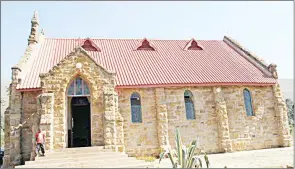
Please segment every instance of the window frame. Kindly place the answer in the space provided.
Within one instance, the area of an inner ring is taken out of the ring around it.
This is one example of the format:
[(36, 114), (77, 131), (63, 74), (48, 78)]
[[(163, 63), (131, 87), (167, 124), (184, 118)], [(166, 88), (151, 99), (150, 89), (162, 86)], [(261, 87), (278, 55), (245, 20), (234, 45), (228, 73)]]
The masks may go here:
[[(70, 97), (75, 97), (86, 96), (90, 96), (91, 94), (91, 92), (88, 84), (87, 83), (82, 77), (78, 76), (78, 77), (76, 77), (73, 79), (68, 87), (66, 93), (67, 91), (67, 96)], [(81, 95), (77, 95), (76, 92), (76, 80), (79, 78), (83, 81), (81, 81), (82, 85), (81, 83), (82, 87), (82, 93)], [(69, 89), (71, 88), (72, 84), (74, 84), (73, 91), (74, 89), (74, 94), (72, 95), (73, 94), (69, 94)], [(87, 86), (89, 93), (90, 94), (85, 94), (84, 87)]]
[[(194, 105), (194, 101), (192, 92), (189, 90), (185, 90), (183, 95), (185, 107), (185, 111), (186, 119), (189, 120), (195, 120), (196, 118), (195, 110)], [(190, 111), (190, 115), (192, 116), (188, 116), (187, 105), (186, 100), (186, 96), (190, 97), (189, 98), (189, 101), (192, 106), (192, 110), (193, 109), (191, 113)], [(193, 118), (190, 118), (191, 117)]]
[[(243, 91), (244, 106), (246, 112), (246, 116), (249, 117), (255, 116), (254, 107), (253, 103), (253, 99), (251, 91), (247, 88), (244, 88)], [(249, 94), (249, 99), (251, 100), (247, 100), (250, 104), (252, 112), (249, 112), (252, 114), (250, 115), (249, 116), (247, 110), (246, 105), (245, 92), (246, 90)]]
[[(141, 98), (140, 94), (137, 92), (133, 92), (130, 97), (130, 106), (131, 118), (131, 122), (135, 124), (142, 123), (143, 123), (142, 111)], [(133, 119), (133, 116), (135, 115), (132, 115), (139, 112), (135, 112), (133, 110), (133, 106), (136, 106), (132, 104), (132, 99), (134, 99), (135, 98), (139, 100), (139, 110), (141, 111), (139, 111), (140, 118), (137, 122), (137, 119)]]

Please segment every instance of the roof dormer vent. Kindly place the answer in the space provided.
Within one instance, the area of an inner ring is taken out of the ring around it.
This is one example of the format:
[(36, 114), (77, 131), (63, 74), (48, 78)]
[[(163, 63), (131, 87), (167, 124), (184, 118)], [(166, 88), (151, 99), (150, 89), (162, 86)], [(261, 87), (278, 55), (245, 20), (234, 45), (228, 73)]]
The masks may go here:
[(151, 43), (145, 38), (141, 43), (142, 44), (138, 45), (137, 50), (148, 50), (155, 51), (155, 49)]
[(191, 39), (187, 44), (184, 49), (185, 50), (203, 50), (203, 48), (199, 45), (195, 39)]
[(84, 42), (82, 46), (81, 46), (84, 50), (89, 51), (96, 51), (100, 52), (101, 51), (99, 47), (89, 38), (87, 38)]

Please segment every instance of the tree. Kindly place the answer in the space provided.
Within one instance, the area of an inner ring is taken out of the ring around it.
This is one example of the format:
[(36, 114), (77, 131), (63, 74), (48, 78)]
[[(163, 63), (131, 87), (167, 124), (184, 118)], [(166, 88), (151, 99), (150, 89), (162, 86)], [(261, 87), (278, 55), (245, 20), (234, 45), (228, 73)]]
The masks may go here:
[(3, 107), (5, 102), (3, 98), (2, 97), (0, 102)]
[(294, 127), (294, 102), (290, 99), (286, 99), (286, 103), (288, 116), (288, 119), (290, 127), (290, 132), (292, 132), (292, 130)]
[[(4, 125), (2, 124), (4, 123), (2, 114), (0, 114), (1, 117), (0, 118), (1, 122), (0, 120), (0, 132), (1, 134), (1, 129), (2, 131)], [(4, 106), (5, 101), (4, 100), (2, 97), (0, 102), (1, 104), (1, 106)]]

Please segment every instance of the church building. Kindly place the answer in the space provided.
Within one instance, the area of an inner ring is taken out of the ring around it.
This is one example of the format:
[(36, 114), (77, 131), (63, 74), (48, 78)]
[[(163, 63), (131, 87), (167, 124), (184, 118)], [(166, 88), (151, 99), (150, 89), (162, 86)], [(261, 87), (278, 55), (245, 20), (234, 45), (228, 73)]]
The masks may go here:
[(197, 38), (180, 40), (130, 39), (70, 38), (51, 38), (46, 36), (44, 30), (40, 31), (38, 15), (35, 11), (32, 20), (31, 30), (28, 40), (28, 45), (23, 55), (17, 64), (12, 67), (12, 79), (9, 89), (9, 106), (5, 112), (5, 162), (17, 165), (24, 161), (33, 160), (36, 146), (34, 137), (39, 127), (46, 135), (46, 151), (52, 151), (56, 149), (76, 147), (98, 146), (120, 152), (124, 152), (130, 156), (158, 156), (161, 150), (168, 146), (175, 147), (175, 129), (179, 128), (184, 144), (188, 144), (194, 139), (198, 139), (200, 148), (209, 153), (229, 152), (291, 146), (286, 106), (278, 82), (278, 76), (275, 64), (268, 64), (244, 48), (234, 40), (226, 36), (221, 40), (201, 40)]

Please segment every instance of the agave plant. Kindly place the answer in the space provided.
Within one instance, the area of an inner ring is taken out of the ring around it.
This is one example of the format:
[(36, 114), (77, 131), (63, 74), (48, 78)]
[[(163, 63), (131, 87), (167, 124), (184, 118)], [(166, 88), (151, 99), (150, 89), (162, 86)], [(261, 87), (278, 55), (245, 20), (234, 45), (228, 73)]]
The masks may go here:
[[(175, 168), (202, 168), (203, 166), (201, 158), (199, 156), (201, 152), (201, 150), (198, 152), (196, 156), (195, 155), (196, 148), (198, 147), (198, 142), (195, 140), (192, 141), (188, 147), (184, 146), (183, 146), (179, 130), (177, 128), (176, 131), (176, 150), (168, 148), (165, 151), (160, 154), (159, 165), (161, 161), (167, 154), (169, 158), (174, 169)], [(204, 158), (206, 163), (207, 168), (209, 168), (209, 162), (208, 157), (205, 152)]]

